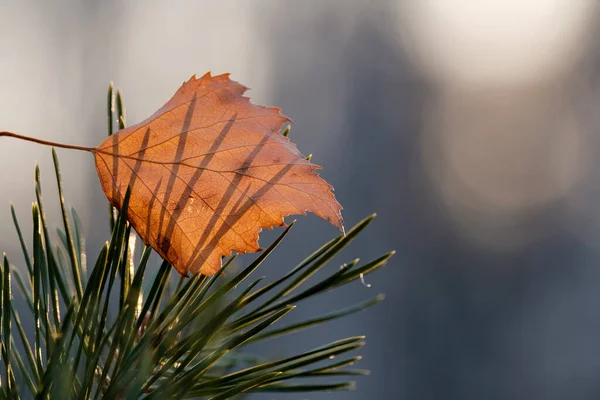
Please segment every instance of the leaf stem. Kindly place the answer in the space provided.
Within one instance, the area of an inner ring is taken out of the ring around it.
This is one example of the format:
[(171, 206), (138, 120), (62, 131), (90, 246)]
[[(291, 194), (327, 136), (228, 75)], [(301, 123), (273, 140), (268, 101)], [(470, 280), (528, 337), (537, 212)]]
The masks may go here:
[(11, 132), (4, 131), (0, 131), (0, 137), (6, 136), (7, 137), (11, 137), (22, 140), (27, 141), (34, 142), (39, 144), (61, 148), (77, 150), (81, 151), (94, 152), (96, 148), (90, 147), (80, 146), (60, 143), (48, 141), (43, 140), (18, 134)]

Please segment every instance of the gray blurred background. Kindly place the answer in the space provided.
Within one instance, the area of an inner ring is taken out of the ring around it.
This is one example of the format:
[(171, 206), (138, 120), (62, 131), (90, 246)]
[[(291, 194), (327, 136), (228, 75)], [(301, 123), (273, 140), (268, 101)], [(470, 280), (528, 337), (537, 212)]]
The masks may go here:
[[(337, 0), (139, 1), (95, 0), (0, 0), (0, 128), (45, 139), (94, 146), (106, 136), (105, 93), (110, 79), (125, 93), (128, 122), (137, 122), (156, 111), (191, 74), (231, 72), (233, 78), (250, 87), (254, 102), (280, 106), (295, 122), (290, 137), (324, 169), (321, 175), (334, 185), (348, 227), (374, 211), (380, 216), (340, 259), (338, 264), (359, 256), (365, 261), (393, 248), (399, 251), (386, 268), (366, 278), (370, 288), (357, 284), (297, 308), (295, 319), (321, 313), (385, 292), (388, 299), (378, 307), (315, 330), (307, 331), (261, 350), (272, 357), (308, 349), (338, 338), (366, 333), (368, 342), (358, 366), (371, 369), (371, 376), (359, 379), (355, 392), (300, 396), (266, 395), (255, 398), (372, 399), (600, 399), (600, 178), (597, 161), (600, 150), (600, 53), (598, 3), (592, 0)], [(7, 204), (13, 201), (30, 238), (30, 204), (33, 199), (33, 163), (41, 165), (49, 221), (58, 227), (59, 219), (50, 149), (4, 138), (0, 142), (0, 245), (17, 265), (22, 263)], [(107, 236), (106, 205), (90, 155), (59, 149), (67, 202), (78, 209), (86, 229), (89, 257), (94, 259)], [(273, 278), (337, 232), (314, 216), (304, 217), (274, 259), (260, 273)], [(273, 235), (266, 232), (261, 243), (268, 244)]]

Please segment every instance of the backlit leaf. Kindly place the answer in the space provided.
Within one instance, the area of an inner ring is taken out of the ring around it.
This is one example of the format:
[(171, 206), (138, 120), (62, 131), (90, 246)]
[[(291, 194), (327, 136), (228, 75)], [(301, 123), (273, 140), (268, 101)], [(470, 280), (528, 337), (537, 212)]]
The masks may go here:
[(221, 267), (221, 257), (229, 255), (234, 251), (242, 253), (259, 251), (258, 236), (261, 229), (284, 225), (284, 216), (312, 212), (342, 230), (341, 206), (334, 197), (331, 186), (316, 174), (319, 166), (310, 163), (280, 131), (291, 121), (276, 108), (254, 105), (243, 95), (247, 88), (229, 79), (228, 74), (213, 76), (207, 74), (198, 79), (193, 77), (182, 86), (168, 102), (150, 117), (111, 136), (93, 150), (98, 174), (103, 189), (111, 204), (120, 210), (127, 187), (132, 187), (127, 217), (143, 241), (150, 245), (182, 274), (201, 272), (206, 275), (213, 275)]

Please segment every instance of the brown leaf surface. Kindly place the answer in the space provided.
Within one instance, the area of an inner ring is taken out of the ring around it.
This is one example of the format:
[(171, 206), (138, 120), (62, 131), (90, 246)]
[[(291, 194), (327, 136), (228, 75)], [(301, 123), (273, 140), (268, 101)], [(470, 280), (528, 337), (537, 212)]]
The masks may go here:
[(209, 73), (198, 79), (193, 77), (183, 85), (168, 102), (149, 118), (106, 139), (94, 152), (96, 166), (103, 190), (113, 206), (120, 210), (128, 185), (131, 189), (128, 219), (141, 238), (183, 274), (200, 272), (206, 275), (213, 275), (221, 267), (221, 256), (230, 255), (232, 251), (243, 253), (259, 251), (258, 236), (261, 229), (284, 225), (284, 216), (312, 212), (342, 230), (341, 206), (334, 197), (331, 186), (316, 174), (319, 166), (309, 163), (297, 149), (280, 131), (289, 120), (276, 108), (254, 105), (242, 94), (248, 89), (229, 79), (228, 73), (212, 77)]

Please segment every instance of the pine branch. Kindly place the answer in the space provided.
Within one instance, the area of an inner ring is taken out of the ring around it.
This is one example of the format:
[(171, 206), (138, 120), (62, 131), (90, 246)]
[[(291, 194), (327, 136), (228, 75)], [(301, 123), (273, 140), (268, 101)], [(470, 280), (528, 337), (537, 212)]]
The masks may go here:
[[(227, 278), (222, 277), (236, 258), (232, 256), (213, 277), (197, 275), (177, 283), (171, 281), (173, 268), (165, 261), (153, 274), (149, 259), (152, 249), (146, 246), (139, 260), (135, 260), (135, 240), (127, 220), (128, 194), (119, 214), (110, 208), (111, 238), (102, 248), (92, 269), (86, 270), (86, 249), (80, 220), (74, 209), (68, 214), (63, 194), (58, 157), (53, 153), (63, 225), (58, 232), (58, 244), (54, 243), (45, 215), (39, 169), (35, 173), (36, 202), (32, 206), (33, 234), (31, 245), (23, 237), (20, 224), (12, 205), (11, 211), (24, 258), (24, 266), (11, 266), (6, 255), (0, 269), (0, 398), (61, 398), (94, 399), (104, 398), (152, 399), (193, 397), (223, 399), (250, 392), (304, 392), (328, 390), (350, 390), (355, 386), (348, 378), (368, 374), (365, 370), (348, 369), (361, 358), (351, 354), (342, 360), (330, 361), (334, 356), (355, 352), (364, 346), (364, 336), (348, 337), (315, 349), (273, 360), (247, 354), (245, 347), (249, 343), (290, 335), (301, 330), (311, 329), (370, 307), (383, 300), (383, 294), (346, 308), (294, 323), (285, 323), (286, 316), (305, 300), (358, 280), (383, 266), (393, 252), (361, 265), (355, 259), (324, 278), (314, 278), (373, 221), (374, 216), (367, 217), (346, 233), (331, 240), (280, 277), (267, 284), (252, 276), (276, 250), (279, 244), (290, 237), (294, 224), (290, 224), (270, 246), (264, 250), (245, 268)], [(114, 120), (122, 128), (125, 124), (123, 100), (119, 92), (116, 108), (111, 84), (108, 105), (109, 135), (113, 132)], [(11, 292), (13, 279), (23, 300), (28, 306), (20, 315)], [(34, 334), (28, 338), (25, 326), (34, 326)], [(1, 131), (0, 136), (19, 136)]]

